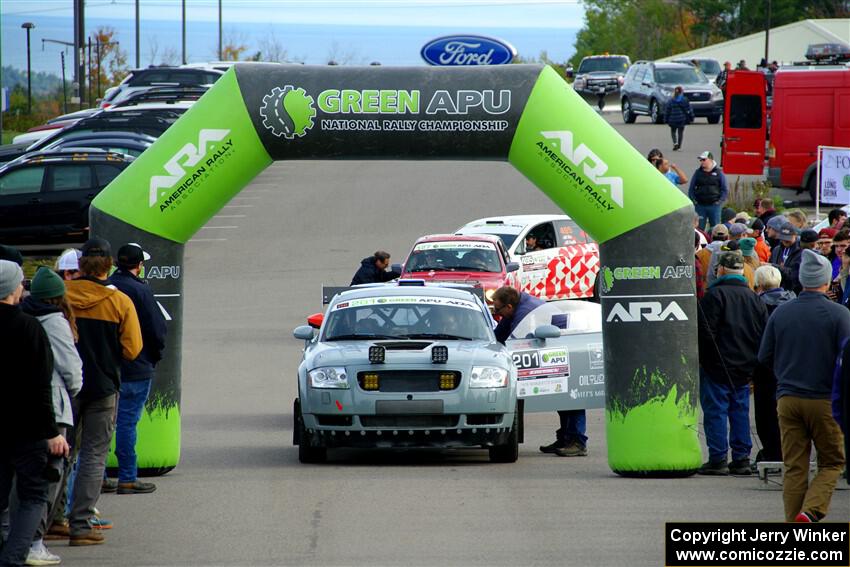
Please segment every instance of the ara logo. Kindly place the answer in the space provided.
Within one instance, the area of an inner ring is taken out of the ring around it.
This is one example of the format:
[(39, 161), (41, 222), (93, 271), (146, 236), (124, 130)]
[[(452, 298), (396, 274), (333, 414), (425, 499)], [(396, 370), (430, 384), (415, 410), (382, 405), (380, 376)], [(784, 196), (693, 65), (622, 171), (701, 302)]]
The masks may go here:
[(164, 169), (170, 174), (163, 176), (151, 176), (149, 190), (149, 206), (153, 207), (161, 197), (165, 196), (167, 189), (171, 189), (186, 173), (186, 167), (194, 167), (205, 157), (208, 151), (208, 145), (214, 148), (214, 143), (222, 140), (230, 133), (230, 129), (203, 129), (199, 131), (197, 147), (190, 142), (186, 144), (165, 164)]
[(664, 321), (687, 321), (688, 317), (681, 308), (675, 301), (671, 301), (666, 307), (660, 302), (656, 301), (647, 301), (645, 302), (630, 302), (626, 304), (616, 303), (606, 319), (606, 322), (625, 322), (625, 323), (645, 321), (655, 322)]
[(621, 177), (604, 177), (610, 167), (584, 144), (580, 143), (574, 147), (573, 142), (573, 133), (566, 130), (560, 131), (545, 131), (540, 133), (547, 139), (557, 141), (560, 153), (576, 166), (583, 166), (584, 174), (594, 183), (607, 186), (610, 198), (620, 207), (624, 207), (623, 190), (623, 181)]

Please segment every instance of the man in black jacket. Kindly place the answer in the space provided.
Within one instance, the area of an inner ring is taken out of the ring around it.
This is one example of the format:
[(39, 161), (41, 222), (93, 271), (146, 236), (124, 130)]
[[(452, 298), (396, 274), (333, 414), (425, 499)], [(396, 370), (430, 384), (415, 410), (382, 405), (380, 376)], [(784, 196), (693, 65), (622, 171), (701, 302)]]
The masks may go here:
[(769, 262), (779, 269), (782, 276), (781, 288), (799, 294), (802, 289), (799, 280), (799, 274), (802, 252), (794, 226), (786, 221), (775, 234), (781, 245), (773, 247)]
[[(749, 382), (757, 366), (759, 344), (767, 319), (766, 307), (749, 287), (743, 273), (744, 263), (741, 251), (721, 252), (718, 262), (718, 277), (709, 287), (699, 304), (698, 315), (698, 330), (700, 373), (700, 400), (704, 415), (704, 427), (710, 459), (698, 470), (699, 474), (718, 475), (732, 474), (751, 475), (749, 457), (752, 446), (749, 429)], [(727, 452), (731, 446), (732, 461), (727, 467)]]
[(695, 212), (699, 215), (700, 229), (704, 228), (708, 220), (709, 230), (721, 222), (721, 210), (728, 197), (728, 189), (725, 176), (713, 158), (713, 154), (709, 151), (704, 151), (699, 156), (700, 167), (696, 169), (690, 181), (688, 196), (694, 204)]
[(0, 512), (8, 508), (11, 486), (14, 477), (19, 504), (10, 520), (10, 532), (0, 551), (0, 565), (24, 565), (37, 527), (44, 512), (48, 497), (48, 480), (44, 477), (48, 454), (67, 457), (69, 449), (64, 437), (59, 434), (55, 423), (52, 399), (52, 385), (53, 357), (46, 333), (37, 319), (22, 312), (17, 306), (23, 293), (23, 273), (16, 263), (0, 259), (0, 360), (4, 366), (0, 376), (0, 413)]
[(390, 254), (384, 251), (376, 251), (373, 256), (365, 258), (361, 261), (361, 265), (352, 280), (350, 285), (355, 285), (369, 283), (377, 283), (389, 281), (400, 276), (399, 272), (387, 271), (390, 263)]
[(121, 381), (116, 421), (115, 446), (119, 475), (116, 487), (118, 494), (136, 494), (153, 492), (156, 488), (155, 484), (137, 480), (136, 429), (150, 392), (156, 365), (161, 359), (165, 345), (166, 327), (165, 319), (147, 282), (139, 277), (144, 262), (151, 258), (138, 244), (130, 243), (119, 248), (117, 255), (118, 268), (109, 279), (110, 283), (132, 300), (140, 323), (143, 347), (138, 357), (133, 360), (121, 360)]

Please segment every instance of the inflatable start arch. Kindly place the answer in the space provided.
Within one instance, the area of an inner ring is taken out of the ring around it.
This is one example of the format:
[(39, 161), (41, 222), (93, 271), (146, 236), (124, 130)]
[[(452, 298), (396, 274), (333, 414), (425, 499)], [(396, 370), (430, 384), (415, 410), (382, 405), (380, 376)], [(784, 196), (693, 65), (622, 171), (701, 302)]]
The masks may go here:
[(233, 66), (197, 103), (93, 201), (91, 215), (92, 232), (113, 242), (140, 242), (151, 251), (155, 264), (148, 267), (148, 277), (160, 302), (171, 317), (167, 347), (139, 433), (139, 467), (166, 471), (179, 461), (183, 246), (213, 215), (275, 159), (457, 159), (510, 161), (600, 244), (604, 351), (607, 382), (607, 431), (609, 466), (622, 475), (690, 475), (702, 464), (697, 435), (696, 303), (693, 284), (693, 209), (687, 198), (664, 178), (549, 67), (526, 65), (480, 68), (411, 68), (271, 66), (245, 63)]

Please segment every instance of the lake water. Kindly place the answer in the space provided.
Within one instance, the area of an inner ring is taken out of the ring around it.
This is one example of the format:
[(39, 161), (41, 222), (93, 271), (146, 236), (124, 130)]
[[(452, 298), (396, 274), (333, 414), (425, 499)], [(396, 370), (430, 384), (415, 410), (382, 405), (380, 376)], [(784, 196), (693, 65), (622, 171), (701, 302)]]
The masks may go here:
[[(571, 56), (577, 30), (573, 28), (483, 28), (472, 26), (465, 28), (366, 26), (295, 24), (241, 23), (224, 27), (225, 43), (229, 38), (234, 43), (248, 45), (247, 55), (254, 53), (270, 43), (275, 43), (286, 52), (289, 59), (310, 64), (324, 64), (333, 59), (343, 64), (367, 64), (376, 60), (385, 65), (425, 65), (419, 53), (423, 45), (433, 38), (456, 33), (487, 35), (505, 40), (514, 46), (521, 57), (535, 59), (545, 50), (552, 61), (563, 62)], [(37, 25), (31, 33), (32, 70), (60, 74), (60, 52), (64, 46), (42, 42), (42, 38), (73, 42), (72, 19), (60, 17), (35, 15), (25, 19)], [(140, 64), (160, 63), (163, 54), (169, 52), (179, 61), (181, 50), (180, 21), (141, 21)], [(20, 16), (10, 15), (2, 18), (2, 64), (26, 69), (26, 36), (21, 24), (26, 20)], [(217, 59), (217, 22), (187, 22), (187, 52), (189, 61), (207, 61)], [(130, 66), (135, 64), (134, 23), (132, 19), (113, 20), (92, 18), (87, 21), (88, 31), (101, 26), (110, 26), (116, 30), (116, 38), (127, 53)], [(68, 49), (65, 56), (69, 77), (73, 53)]]

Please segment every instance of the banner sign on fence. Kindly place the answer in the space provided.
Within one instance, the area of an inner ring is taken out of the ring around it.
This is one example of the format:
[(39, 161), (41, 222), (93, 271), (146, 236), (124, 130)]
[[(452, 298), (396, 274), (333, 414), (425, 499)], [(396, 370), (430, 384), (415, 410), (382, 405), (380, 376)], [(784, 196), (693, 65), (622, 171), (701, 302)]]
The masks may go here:
[(824, 203), (837, 204), (850, 204), (850, 148), (822, 147), (821, 152), (820, 193), (820, 201)]

